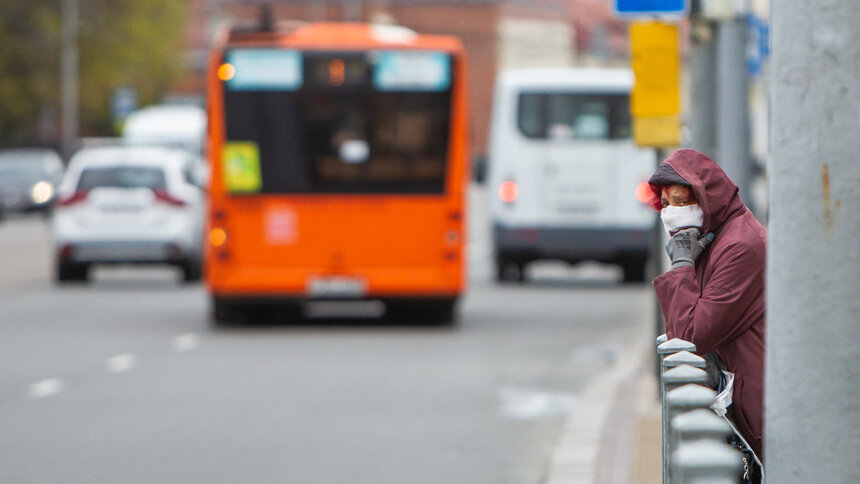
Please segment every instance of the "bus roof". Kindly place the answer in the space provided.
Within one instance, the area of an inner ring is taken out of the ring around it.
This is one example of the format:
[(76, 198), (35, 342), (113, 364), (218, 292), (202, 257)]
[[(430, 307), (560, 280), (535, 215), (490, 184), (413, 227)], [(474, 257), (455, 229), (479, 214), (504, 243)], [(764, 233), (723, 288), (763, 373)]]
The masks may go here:
[(231, 45), (248, 45), (269, 46), (278, 45), (286, 47), (314, 49), (330, 49), (339, 50), (343, 49), (390, 48), (404, 48), (433, 49), (453, 52), (462, 51), (462, 44), (458, 38), (451, 36), (420, 34), (403, 26), (359, 23), (346, 23), (328, 22), (306, 23), (287, 23), (271, 32), (243, 29), (235, 29), (229, 32), (222, 44)]
[(634, 77), (631, 69), (619, 68), (541, 68), (537, 69), (528, 69), (508, 70), (500, 72), (497, 81), (502, 88), (512, 88), (525, 87), (541, 89), (569, 88), (610, 90), (626, 92), (632, 88)]

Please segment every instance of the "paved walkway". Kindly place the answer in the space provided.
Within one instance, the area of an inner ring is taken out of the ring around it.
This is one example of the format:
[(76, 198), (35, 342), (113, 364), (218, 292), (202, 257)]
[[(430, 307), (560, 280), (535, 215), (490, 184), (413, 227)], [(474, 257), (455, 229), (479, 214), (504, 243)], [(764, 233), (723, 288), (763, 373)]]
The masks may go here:
[(627, 349), (617, 361), (585, 389), (573, 413), (566, 423), (563, 434), (552, 456), (544, 484), (660, 484), (662, 480), (661, 437), (661, 416), (658, 388), (654, 371), (652, 339), (643, 325), (641, 343)]

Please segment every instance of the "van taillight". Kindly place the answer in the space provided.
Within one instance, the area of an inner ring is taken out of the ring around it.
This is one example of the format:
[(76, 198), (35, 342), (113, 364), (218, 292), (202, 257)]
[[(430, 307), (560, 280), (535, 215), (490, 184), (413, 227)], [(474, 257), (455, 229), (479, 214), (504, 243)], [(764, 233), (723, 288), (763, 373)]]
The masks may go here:
[(77, 191), (72, 194), (61, 198), (57, 200), (57, 205), (61, 207), (65, 207), (80, 203), (86, 200), (87, 196), (87, 191)]
[(650, 186), (648, 182), (641, 182), (636, 188), (635, 193), (636, 197), (640, 202), (644, 204), (648, 204), (653, 197), (653, 193)]
[(173, 206), (181, 207), (186, 205), (186, 202), (169, 194), (166, 190), (153, 190), (156, 200), (160, 202), (166, 203)]
[(518, 197), (519, 189), (516, 183), (509, 180), (504, 182), (500, 185), (498, 190), (498, 194), (501, 200), (506, 203), (511, 203), (515, 202)]

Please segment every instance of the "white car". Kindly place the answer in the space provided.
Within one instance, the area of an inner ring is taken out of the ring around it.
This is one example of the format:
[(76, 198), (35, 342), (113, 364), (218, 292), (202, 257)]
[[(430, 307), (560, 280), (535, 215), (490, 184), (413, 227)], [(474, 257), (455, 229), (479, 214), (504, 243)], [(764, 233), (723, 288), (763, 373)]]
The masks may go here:
[(176, 265), (182, 269), (185, 282), (199, 280), (201, 276), (201, 262), (204, 197), (199, 178), (199, 161), (185, 151), (155, 147), (101, 147), (81, 150), (73, 156), (59, 189), (53, 217), (54, 248), (56, 257), (56, 281), (61, 282), (87, 279), (92, 264), (153, 263)]

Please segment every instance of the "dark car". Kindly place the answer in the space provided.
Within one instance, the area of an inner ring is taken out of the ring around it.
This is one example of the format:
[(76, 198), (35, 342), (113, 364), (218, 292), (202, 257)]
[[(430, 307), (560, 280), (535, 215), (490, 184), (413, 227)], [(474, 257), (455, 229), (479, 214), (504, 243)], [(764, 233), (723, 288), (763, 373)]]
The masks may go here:
[(61, 158), (55, 151), (49, 149), (27, 148), (25, 149), (14, 149), (0, 150), (0, 213), (22, 212), (35, 211), (49, 212), (55, 197), (56, 188), (62, 177), (63, 171), (63, 166)]

